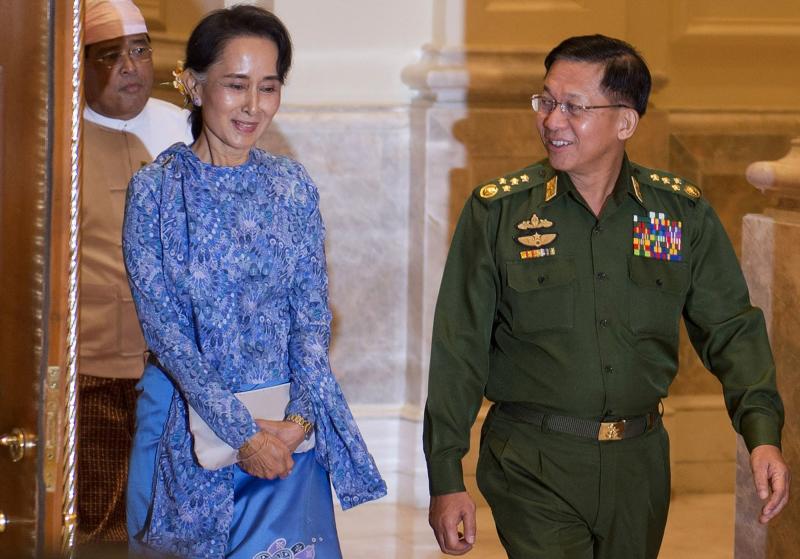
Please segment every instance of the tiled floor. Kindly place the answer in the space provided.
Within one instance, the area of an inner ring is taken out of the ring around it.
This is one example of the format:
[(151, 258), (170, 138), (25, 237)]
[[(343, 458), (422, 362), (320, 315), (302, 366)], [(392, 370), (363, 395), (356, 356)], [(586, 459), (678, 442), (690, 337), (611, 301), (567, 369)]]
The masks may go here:
[[(449, 557), (441, 554), (428, 526), (426, 510), (375, 503), (364, 505), (346, 512), (337, 511), (337, 520), (344, 559), (438, 559)], [(708, 494), (704, 495), (685, 495), (673, 499), (665, 537), (659, 559), (731, 559), (733, 555), (734, 496), (730, 494)], [(490, 511), (486, 508), (479, 508), (477, 544), (466, 557), (477, 559), (507, 559), (495, 533)]]

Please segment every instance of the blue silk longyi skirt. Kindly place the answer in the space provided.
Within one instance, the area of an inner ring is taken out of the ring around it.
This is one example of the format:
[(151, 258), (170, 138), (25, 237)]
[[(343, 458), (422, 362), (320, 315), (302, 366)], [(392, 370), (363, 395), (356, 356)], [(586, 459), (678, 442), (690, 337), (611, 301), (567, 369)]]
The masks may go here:
[[(284, 480), (267, 480), (251, 476), (234, 465), (234, 510), (229, 535), (226, 559), (342, 559), (337, 535), (328, 474), (316, 460), (313, 451), (293, 455), (294, 465), (291, 476)], [(166, 421), (174, 387), (166, 375), (154, 365), (148, 364), (137, 387), (140, 392), (137, 402), (135, 431), (130, 466), (127, 497), (127, 521), (131, 556), (148, 556), (148, 551), (140, 538), (146, 527), (147, 518), (152, 502), (152, 492), (157, 452)], [(263, 386), (247, 387), (255, 389)]]

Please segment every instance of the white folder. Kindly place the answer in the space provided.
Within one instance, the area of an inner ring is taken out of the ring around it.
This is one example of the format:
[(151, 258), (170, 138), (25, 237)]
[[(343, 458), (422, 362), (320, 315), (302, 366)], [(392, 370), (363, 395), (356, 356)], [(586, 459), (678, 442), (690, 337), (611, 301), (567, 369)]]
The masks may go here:
[[(189, 405), (189, 421), (190, 429), (194, 438), (194, 452), (199, 464), (204, 468), (210, 470), (216, 470), (236, 463), (238, 451), (221, 440), (193, 408)], [(289, 383), (234, 394), (246, 407), (254, 419), (277, 420), (283, 420), (290, 394)], [(310, 438), (302, 442), (294, 453), (303, 453), (315, 447), (315, 438), (312, 430)]]

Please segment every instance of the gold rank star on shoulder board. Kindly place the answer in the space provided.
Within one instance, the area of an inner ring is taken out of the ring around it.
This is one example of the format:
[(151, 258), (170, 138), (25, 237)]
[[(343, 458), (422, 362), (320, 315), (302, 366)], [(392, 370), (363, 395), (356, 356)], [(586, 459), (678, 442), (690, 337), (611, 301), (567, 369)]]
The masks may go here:
[(663, 171), (650, 171), (648, 176), (650, 180), (655, 185), (671, 189), (673, 192), (682, 194), (692, 199), (698, 199), (702, 196), (700, 189), (694, 185), (686, 183), (684, 179), (672, 175)]
[(486, 184), (479, 189), (478, 193), (481, 198), (486, 199), (491, 199), (498, 195), (501, 191), (504, 193), (509, 193), (513, 191), (515, 186), (521, 188), (527, 185), (532, 185), (530, 177), (526, 172), (518, 175), (501, 177), (490, 183)]

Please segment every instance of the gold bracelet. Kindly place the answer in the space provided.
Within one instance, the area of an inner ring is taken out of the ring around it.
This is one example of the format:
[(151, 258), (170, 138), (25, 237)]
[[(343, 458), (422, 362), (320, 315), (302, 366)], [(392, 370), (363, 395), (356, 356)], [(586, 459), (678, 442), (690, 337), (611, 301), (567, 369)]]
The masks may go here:
[(286, 416), (284, 420), (287, 421), (292, 422), (298, 425), (303, 429), (304, 433), (306, 439), (308, 439), (313, 428), (313, 424), (301, 415), (297, 414), (291, 414)]

